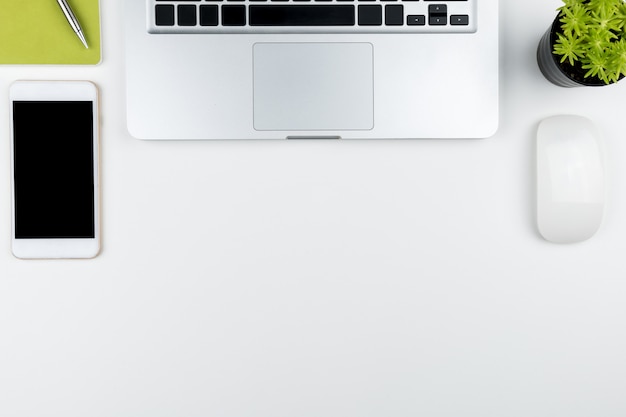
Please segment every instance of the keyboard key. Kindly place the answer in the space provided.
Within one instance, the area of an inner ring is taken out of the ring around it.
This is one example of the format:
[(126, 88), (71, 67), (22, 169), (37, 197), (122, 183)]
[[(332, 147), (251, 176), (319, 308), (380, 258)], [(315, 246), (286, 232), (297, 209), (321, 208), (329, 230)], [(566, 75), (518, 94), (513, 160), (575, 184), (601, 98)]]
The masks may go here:
[(197, 22), (197, 9), (195, 5), (178, 5), (178, 26), (196, 26)]
[(447, 5), (443, 4), (432, 4), (434, 5), (429, 5), (429, 14), (434, 15), (432, 14), (445, 15), (447, 14)]
[(358, 25), (372, 25), (377, 26), (382, 25), (382, 6), (378, 5), (358, 5)]
[[(222, 26), (244, 26), (246, 23), (246, 5), (223, 5), (222, 8)], [(251, 8), (256, 6), (250, 6)]]
[(426, 16), (424, 15), (408, 15), (407, 18), (407, 25), (411, 25), (424, 26), (426, 23)]
[(200, 8), (200, 26), (217, 26), (219, 22), (218, 17), (218, 5), (201, 5)]
[(385, 5), (385, 25), (394, 25), (398, 26), (404, 24), (404, 18), (403, 5)]
[(156, 17), (155, 22), (157, 26), (174, 26), (175, 21), (174, 16), (174, 10), (175, 10), (173, 5), (158, 5), (155, 7), (155, 11)]
[(450, 24), (456, 26), (465, 26), (469, 25), (469, 16), (467, 15), (451, 15), (450, 18)]
[(353, 5), (255, 5), (249, 6), (250, 22), (250, 26), (353, 26), (355, 22)]
[(447, 18), (444, 16), (432, 16), (432, 14), (429, 18), (429, 25), (435, 26), (439, 26), (446, 25), (447, 23)]

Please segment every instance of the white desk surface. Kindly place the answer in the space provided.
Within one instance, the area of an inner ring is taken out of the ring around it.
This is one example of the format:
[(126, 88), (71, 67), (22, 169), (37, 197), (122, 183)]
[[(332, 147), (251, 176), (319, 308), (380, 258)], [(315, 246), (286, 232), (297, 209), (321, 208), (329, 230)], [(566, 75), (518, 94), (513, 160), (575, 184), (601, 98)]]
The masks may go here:
[[(501, 128), (494, 138), (476, 141), (395, 141), (143, 142), (130, 138), (125, 129), (122, 0), (102, 0), (103, 63), (95, 67), (0, 67), (0, 139), (0, 196), (0, 348), (0, 417), (198, 416), (207, 417), (529, 417), (624, 417), (626, 413), (626, 173), (625, 84), (597, 89), (562, 89), (549, 84), (541, 75), (535, 61), (536, 44), (553, 19), (559, 0), (501, 1)], [(101, 88), (102, 117), (103, 252), (91, 261), (19, 261), (10, 252), (10, 184), (7, 91), (12, 80), (23, 79), (92, 79)], [(550, 244), (539, 238), (534, 219), (534, 134), (540, 119), (564, 112), (590, 117), (604, 133), (610, 163), (610, 201), (604, 224), (596, 236), (585, 243), (566, 246)]]

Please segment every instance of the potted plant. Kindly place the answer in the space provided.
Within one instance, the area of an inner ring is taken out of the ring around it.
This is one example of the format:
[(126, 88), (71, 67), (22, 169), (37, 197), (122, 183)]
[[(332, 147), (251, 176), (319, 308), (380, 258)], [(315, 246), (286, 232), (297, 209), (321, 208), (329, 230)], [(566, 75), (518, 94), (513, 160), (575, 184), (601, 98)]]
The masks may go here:
[(559, 12), (552, 25), (540, 40), (537, 55), (538, 64), (545, 77), (554, 84), (565, 87), (588, 86), (600, 86), (614, 83), (626, 75), (626, 0), (563, 0), (563, 4), (558, 10)]

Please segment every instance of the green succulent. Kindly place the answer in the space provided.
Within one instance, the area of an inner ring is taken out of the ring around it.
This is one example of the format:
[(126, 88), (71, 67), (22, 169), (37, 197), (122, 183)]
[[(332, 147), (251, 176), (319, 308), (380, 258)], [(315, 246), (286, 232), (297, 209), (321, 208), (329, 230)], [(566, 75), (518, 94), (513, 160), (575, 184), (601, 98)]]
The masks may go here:
[(553, 53), (561, 57), (560, 62), (579, 67), (586, 71), (584, 78), (595, 77), (608, 84), (618, 81), (621, 76), (626, 76), (626, 0), (563, 0), (563, 6), (559, 8), (559, 19), (561, 31), (557, 33), (557, 39), (554, 46)]

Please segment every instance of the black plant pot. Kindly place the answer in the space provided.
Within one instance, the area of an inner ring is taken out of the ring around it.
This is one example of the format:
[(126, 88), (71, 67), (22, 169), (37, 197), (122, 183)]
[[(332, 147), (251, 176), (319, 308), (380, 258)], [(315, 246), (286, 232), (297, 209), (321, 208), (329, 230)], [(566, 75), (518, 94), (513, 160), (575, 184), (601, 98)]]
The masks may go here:
[(557, 37), (557, 32), (561, 31), (558, 15), (551, 26), (546, 32), (541, 39), (537, 51), (537, 59), (539, 67), (545, 78), (557, 86), (566, 87), (595, 86), (602, 86), (607, 85), (603, 81), (596, 77), (592, 77), (584, 78), (585, 70), (581, 68), (580, 64), (572, 66), (567, 61), (560, 63), (560, 57), (552, 53)]

